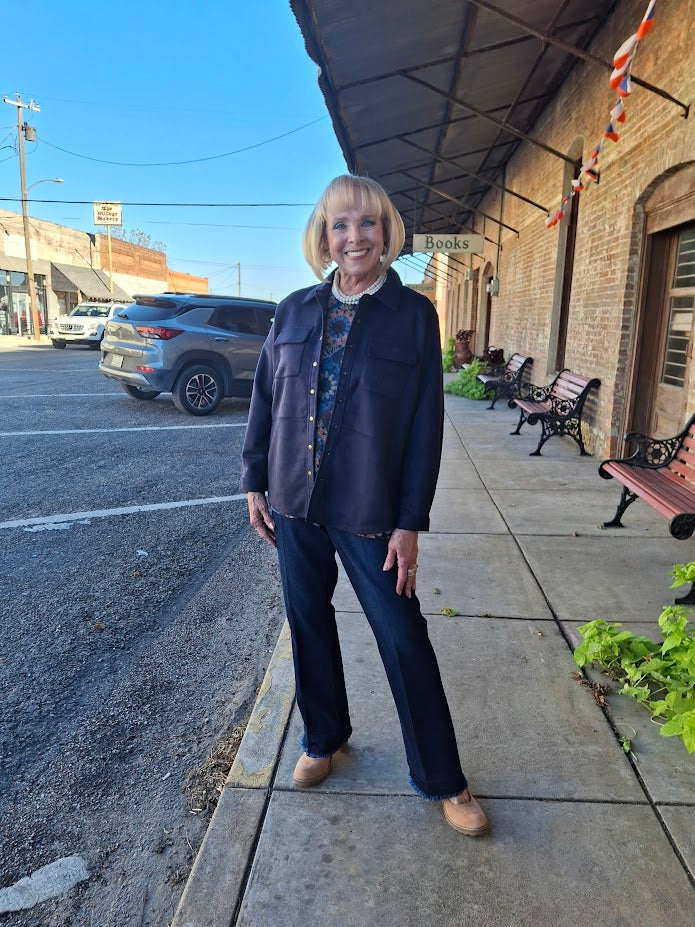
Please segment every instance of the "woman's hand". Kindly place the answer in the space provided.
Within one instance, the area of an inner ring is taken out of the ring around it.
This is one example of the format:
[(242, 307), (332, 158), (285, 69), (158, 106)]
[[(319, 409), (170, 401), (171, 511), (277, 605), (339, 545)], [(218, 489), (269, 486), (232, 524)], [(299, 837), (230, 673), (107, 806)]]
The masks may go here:
[(404, 590), (408, 599), (416, 589), (416, 571), (409, 575), (408, 571), (417, 567), (418, 540), (418, 532), (402, 529), (394, 529), (388, 544), (388, 552), (383, 567), (383, 571), (389, 571), (397, 562), (398, 572), (396, 591), (399, 596)]
[(277, 547), (275, 532), (275, 524), (270, 511), (265, 493), (263, 492), (248, 492), (247, 497), (249, 512), (250, 524), (259, 536), (274, 547)]

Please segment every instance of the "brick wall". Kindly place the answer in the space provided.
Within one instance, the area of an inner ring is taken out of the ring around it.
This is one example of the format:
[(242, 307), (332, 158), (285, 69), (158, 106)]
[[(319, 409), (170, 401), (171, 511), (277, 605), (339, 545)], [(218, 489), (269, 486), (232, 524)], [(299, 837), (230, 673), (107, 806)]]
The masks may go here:
[[(600, 377), (602, 386), (590, 410), (588, 444), (600, 456), (617, 448), (625, 429), (631, 359), (635, 350), (638, 282), (644, 246), (643, 204), (660, 179), (695, 158), (695, 112), (686, 120), (677, 106), (636, 85), (626, 102), (627, 122), (621, 126), (619, 143), (608, 142), (600, 158), (601, 182), (580, 194), (565, 365), (582, 374)], [(508, 353), (516, 351), (534, 356), (533, 381), (547, 383), (554, 353), (548, 361), (553, 313), (559, 297), (555, 285), (559, 238), (558, 228), (545, 230), (543, 213), (508, 195), (504, 200), (504, 221), (519, 231), (518, 237), (504, 229), (499, 267), (500, 295), (493, 299), (490, 341)], [(608, 86), (609, 71), (596, 64), (579, 61), (530, 133), (566, 153), (579, 148), (585, 159), (602, 134), (617, 95)], [(677, 0), (658, 6), (655, 27), (638, 49), (633, 72), (687, 103), (695, 101), (695, 66), (687, 23), (695, 22), (695, 0)], [(555, 210), (563, 192), (564, 162), (525, 142), (507, 165), (506, 185)], [(644, 0), (625, 0), (590, 50), (608, 60), (616, 49), (636, 29), (645, 9)], [(491, 215), (500, 215), (500, 191), (494, 190), (479, 207)], [(486, 261), (496, 263), (496, 247), (486, 242), (484, 255), (473, 260), (481, 269)], [(695, 408), (695, 382), (690, 387), (691, 408)], [(448, 299), (455, 299), (455, 289), (449, 287)]]
[[(167, 280), (167, 266), (165, 253), (161, 252), (112, 237), (112, 260), (114, 273), (124, 274), (129, 276), (162, 280)], [(107, 235), (97, 234), (96, 239), (102, 268), (108, 269), (109, 265)]]
[(186, 273), (178, 272), (168, 269), (167, 290), (175, 292), (181, 292), (202, 294), (204, 295), (209, 293), (209, 282), (207, 277), (200, 277)]

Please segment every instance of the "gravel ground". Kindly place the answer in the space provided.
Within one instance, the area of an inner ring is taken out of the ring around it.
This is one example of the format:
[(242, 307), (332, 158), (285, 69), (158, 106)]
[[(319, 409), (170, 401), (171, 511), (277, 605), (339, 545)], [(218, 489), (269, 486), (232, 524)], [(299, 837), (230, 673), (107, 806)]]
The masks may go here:
[[(0, 915), (0, 927), (164, 925), (170, 921), (276, 641), (282, 617), (275, 553), (250, 534), (243, 500), (87, 520), (51, 530), (28, 530), (28, 526), (0, 530), (0, 831), (2, 835), (0, 889), (63, 857), (79, 853), (89, 869), (89, 879), (31, 909)], [(200, 421), (179, 414), (165, 395), (151, 403), (131, 402), (95, 371), (95, 353), (29, 348), (0, 354), (0, 443), (4, 482), (0, 520), (237, 494), (243, 427), (201, 428), (201, 424), (243, 425), (249, 406), (242, 402), (224, 402), (217, 414)], [(185, 425), (193, 429), (87, 434), (83, 429)], [(76, 429), (75, 435), (6, 436), (7, 432)]]

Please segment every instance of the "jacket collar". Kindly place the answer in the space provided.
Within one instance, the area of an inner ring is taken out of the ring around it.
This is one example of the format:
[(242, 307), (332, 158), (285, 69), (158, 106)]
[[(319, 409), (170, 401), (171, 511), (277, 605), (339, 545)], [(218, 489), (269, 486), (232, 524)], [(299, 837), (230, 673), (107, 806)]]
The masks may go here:
[[(392, 310), (398, 310), (400, 302), (403, 285), (397, 272), (389, 267), (386, 280), (380, 289), (369, 298), (378, 300)], [(325, 281), (309, 289), (302, 302), (306, 303), (316, 298), (324, 309), (327, 305), (330, 297), (335, 270), (333, 271)]]

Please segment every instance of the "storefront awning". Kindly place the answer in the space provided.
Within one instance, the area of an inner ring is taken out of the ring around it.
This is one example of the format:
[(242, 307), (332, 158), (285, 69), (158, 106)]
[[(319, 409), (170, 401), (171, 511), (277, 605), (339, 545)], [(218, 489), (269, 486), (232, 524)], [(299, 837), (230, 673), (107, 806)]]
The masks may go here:
[(89, 299), (102, 300), (132, 301), (131, 297), (114, 282), (112, 295), (110, 291), (108, 275), (103, 271), (88, 267), (83, 267), (51, 262), (51, 288), (55, 291), (79, 292), (83, 298)]
[[(614, 64), (586, 50), (619, 3), (599, 0), (539, 0), (533, 4), (519, 0), (445, 0), (339, 3), (334, 0), (290, 0), (309, 54), (320, 68), (319, 83), (350, 171), (375, 178), (388, 190), (404, 219), (408, 240), (414, 232), (450, 232), (469, 228), (487, 191), (496, 187), (525, 202), (528, 209), (546, 212), (557, 204), (538, 202), (527, 191), (508, 188), (504, 176), (505, 165), (521, 143), (573, 164), (567, 154), (552, 146), (553, 140), (534, 135), (533, 126), (577, 61), (583, 58), (610, 72)], [(488, 234), (496, 239), (500, 215), (484, 217)], [(633, 80), (688, 110), (685, 105), (635, 76)]]

